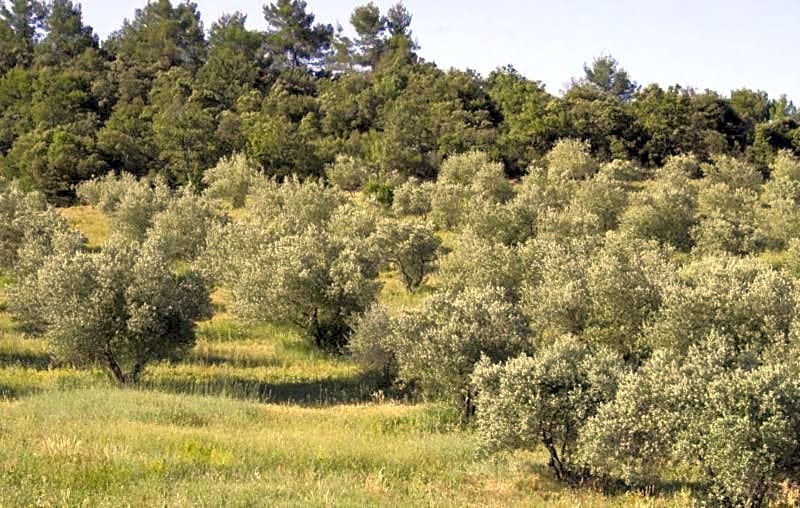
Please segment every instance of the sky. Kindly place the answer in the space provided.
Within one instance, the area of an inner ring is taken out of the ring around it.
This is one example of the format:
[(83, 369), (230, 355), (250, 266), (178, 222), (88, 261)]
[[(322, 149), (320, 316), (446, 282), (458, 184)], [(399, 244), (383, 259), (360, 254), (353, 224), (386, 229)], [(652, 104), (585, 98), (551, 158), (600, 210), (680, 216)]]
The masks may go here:
[[(413, 16), (411, 28), (421, 56), (443, 68), (473, 69), (485, 75), (498, 67), (510, 64), (528, 78), (541, 81), (551, 93), (561, 93), (573, 77), (583, 75), (583, 65), (602, 55), (612, 55), (635, 81), (642, 85), (654, 83), (714, 90), (724, 95), (741, 87), (767, 91), (773, 99), (783, 94), (800, 104), (800, 57), (796, 50), (796, 32), (800, 22), (800, 1), (794, 0), (482, 0), (405, 0), (404, 4)], [(135, 10), (145, 5), (147, 0), (76, 0), (83, 5), (84, 21), (93, 27), (102, 40), (122, 25), (123, 18), (133, 19)], [(249, 28), (265, 29), (262, 11), (265, 0), (196, 0), (206, 29), (222, 14), (238, 10), (247, 14)], [(307, 9), (316, 15), (316, 22), (340, 24), (348, 31), (350, 15), (355, 7), (365, 4), (369, 0), (307, 0)], [(374, 0), (384, 13), (396, 0)]]

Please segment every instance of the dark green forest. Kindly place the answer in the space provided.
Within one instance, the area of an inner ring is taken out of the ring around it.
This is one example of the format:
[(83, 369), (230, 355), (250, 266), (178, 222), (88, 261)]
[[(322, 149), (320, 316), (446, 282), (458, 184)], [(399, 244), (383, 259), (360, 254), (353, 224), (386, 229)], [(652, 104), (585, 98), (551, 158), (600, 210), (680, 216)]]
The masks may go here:
[(419, 57), (411, 13), (400, 3), (383, 13), (372, 3), (354, 9), (349, 32), (317, 20), (304, 1), (282, 0), (264, 6), (267, 31), (248, 30), (245, 15), (236, 11), (217, 20), (203, 20), (195, 3), (160, 0), (146, 4), (103, 42), (82, 19), (81, 5), (68, 0), (16, 0), (4, 2), (0, 14), (0, 175), (19, 180), (25, 189), (42, 191), (52, 203), (73, 202), (75, 184), (111, 171), (165, 176), (170, 184), (200, 183), (202, 172), (232, 153), (244, 152), (270, 176), (319, 176), (338, 154), (351, 155), (368, 169), (375, 183), (395, 176), (433, 178), (448, 155), (478, 149), (503, 162), (508, 176), (520, 176), (562, 137), (586, 140), (597, 160), (628, 159), (647, 167), (659, 167), (672, 155), (693, 153), (703, 162), (718, 153), (742, 157), (764, 172), (780, 148), (800, 152), (800, 133), (796, 108), (786, 97), (772, 98), (759, 90), (699, 91), (682, 87), (638, 84), (613, 57), (604, 55), (585, 65), (562, 96), (552, 94), (540, 83), (504, 65), (485, 77), (471, 70), (441, 69)]

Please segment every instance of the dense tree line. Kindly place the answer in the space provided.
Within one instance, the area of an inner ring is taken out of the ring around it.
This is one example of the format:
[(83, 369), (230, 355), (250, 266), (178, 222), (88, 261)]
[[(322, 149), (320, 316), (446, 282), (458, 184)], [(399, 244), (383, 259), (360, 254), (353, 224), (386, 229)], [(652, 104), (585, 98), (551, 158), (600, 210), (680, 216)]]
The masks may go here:
[(220, 17), (206, 30), (195, 3), (160, 0), (146, 4), (103, 42), (83, 23), (80, 5), (68, 0), (6, 0), (0, 12), (0, 175), (18, 179), (25, 189), (42, 191), (50, 201), (72, 201), (76, 183), (110, 171), (162, 176), (170, 183), (201, 183), (202, 173), (222, 157), (244, 151), (268, 176), (321, 176), (325, 166), (343, 155), (357, 161), (376, 185), (394, 175), (427, 179), (436, 175), (446, 157), (473, 149), (483, 150), (502, 163), (509, 175), (519, 175), (544, 156), (557, 140), (566, 137), (584, 140), (597, 161), (631, 160), (646, 167), (659, 167), (672, 155), (692, 153), (704, 161), (716, 154), (742, 156), (764, 172), (779, 149), (800, 150), (797, 110), (786, 98), (769, 98), (764, 92), (740, 89), (725, 97), (715, 92), (636, 84), (610, 55), (593, 60), (560, 98), (546, 91), (540, 82), (524, 77), (512, 67), (500, 67), (486, 78), (471, 71), (441, 69), (419, 57), (411, 29), (411, 14), (400, 3), (383, 13), (372, 3), (354, 9), (350, 21), (355, 37), (349, 39), (341, 28), (318, 22), (303, 0), (279, 0), (264, 6), (265, 31), (247, 29), (246, 16), (238, 12)]

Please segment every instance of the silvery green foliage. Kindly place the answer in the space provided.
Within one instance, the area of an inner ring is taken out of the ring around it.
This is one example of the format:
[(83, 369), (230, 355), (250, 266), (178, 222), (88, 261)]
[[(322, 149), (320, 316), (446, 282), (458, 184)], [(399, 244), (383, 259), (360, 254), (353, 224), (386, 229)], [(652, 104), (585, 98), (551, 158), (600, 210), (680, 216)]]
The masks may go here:
[(620, 218), (620, 228), (642, 238), (656, 240), (664, 244), (669, 244), (680, 249), (687, 250), (693, 245), (689, 232), (696, 222), (697, 191), (688, 177), (681, 171), (664, 167), (655, 179), (647, 183), (645, 188), (632, 194), (629, 199), (629, 205)]
[(514, 195), (514, 190), (504, 172), (502, 164), (498, 163), (487, 163), (475, 174), (470, 185), (472, 192), (476, 195), (489, 202), (502, 204), (510, 200)]
[(109, 217), (112, 231), (119, 235), (133, 241), (143, 241), (146, 235), (147, 230), (151, 227), (154, 216), (166, 209), (172, 197), (172, 193), (164, 180), (159, 178), (150, 181), (146, 179), (137, 179), (131, 175), (122, 173), (119, 177), (112, 174), (80, 184), (77, 189), (77, 194), (85, 203), (95, 206)]
[(537, 237), (558, 241), (567, 238), (580, 239), (597, 236), (604, 232), (602, 221), (594, 212), (579, 202), (573, 202), (564, 209), (549, 209), (539, 215), (537, 227)]
[(794, 238), (800, 237), (800, 160), (790, 152), (783, 150), (778, 153), (775, 160), (770, 166), (770, 178), (763, 186), (763, 191), (761, 195), (761, 206), (758, 210), (759, 229), (764, 233), (768, 246), (775, 249), (782, 249)]
[(751, 191), (757, 191), (763, 182), (763, 178), (753, 165), (739, 159), (726, 155), (716, 155), (713, 159), (713, 164), (706, 164), (700, 165), (706, 181), (711, 184), (723, 183), (732, 189), (747, 189)]
[(393, 323), (386, 307), (380, 304), (375, 303), (363, 313), (355, 318), (352, 325), (353, 332), (348, 339), (347, 349), (350, 354), (366, 371), (378, 375), (386, 385), (394, 382), (397, 376), (397, 364), (393, 349), (392, 335), (393, 331)]
[(670, 174), (675, 174), (684, 176), (688, 178), (699, 178), (702, 174), (701, 164), (695, 155), (691, 154), (681, 154), (668, 157), (661, 170), (663, 172)]
[(12, 271), (21, 277), (35, 271), (47, 255), (58, 249), (77, 250), (86, 240), (80, 233), (71, 229), (64, 218), (45, 202), (43, 195), (36, 193), (27, 193), (18, 188), (16, 184), (0, 180), (0, 269)]
[(468, 202), (463, 218), (464, 228), (480, 238), (507, 245), (515, 245), (524, 241), (529, 237), (529, 230), (515, 217), (515, 210), (506, 203), (500, 203), (487, 200), (479, 196), (475, 196)]
[(595, 243), (576, 239), (569, 239), (562, 241), (538, 238), (525, 245), (522, 251), (523, 259), (528, 260), (526, 279), (521, 292), (522, 298), (521, 307), (530, 320), (532, 329), (546, 342), (565, 334), (580, 334), (585, 327), (589, 316), (590, 302), (587, 274), (591, 253), (596, 247)]
[(365, 240), (370, 240), (361, 247), (368, 248), (374, 247), (373, 236), (382, 220), (384, 220), (380, 213), (380, 209), (375, 207), (361, 207), (349, 201), (333, 210), (327, 222), (327, 227), (333, 236), (343, 240), (350, 239), (356, 242), (360, 242), (363, 244)]
[(773, 364), (759, 362), (757, 353), (740, 351), (734, 338), (712, 331), (706, 338), (690, 348), (686, 356), (660, 349), (639, 371), (624, 378), (613, 401), (602, 406), (594, 417), (589, 420), (581, 433), (579, 445), (581, 459), (594, 473), (620, 479), (632, 485), (644, 486), (656, 482), (666, 466), (683, 472), (701, 487), (699, 493), (708, 504), (726, 506), (760, 506), (767, 502), (780, 481), (795, 479), (800, 455), (800, 388), (797, 366), (784, 362)]
[(690, 420), (678, 443), (678, 452), (681, 459), (687, 463), (696, 462), (704, 472), (702, 478), (705, 488), (705, 497), (712, 504), (738, 506), (762, 506), (767, 502), (779, 483), (788, 480), (797, 481), (800, 462), (800, 386), (797, 365), (783, 364), (767, 365), (751, 370), (737, 369), (726, 372), (707, 385), (703, 405), (699, 416)]
[(523, 354), (504, 363), (493, 364), (484, 356), (471, 377), (473, 386), (478, 395), (476, 400), (478, 432), (483, 446), (491, 450), (512, 449), (534, 449), (543, 444), (549, 454), (549, 464), (560, 479), (565, 479), (577, 471), (573, 459), (576, 444), (581, 428), (602, 403), (612, 400), (616, 391), (617, 381), (623, 370), (622, 362), (619, 356), (604, 349), (592, 351), (574, 337), (566, 336), (557, 339), (530, 356)]
[(456, 294), (468, 288), (476, 288), (495, 287), (501, 290), (505, 299), (511, 302), (517, 302), (525, 268), (517, 249), (479, 237), (468, 231), (458, 236), (451, 251), (439, 261), (438, 274), (444, 291)]
[(615, 159), (610, 162), (605, 163), (600, 166), (599, 175), (602, 175), (609, 179), (621, 182), (632, 182), (644, 180), (647, 175), (645, 170), (631, 162), (619, 159)]
[(218, 222), (222, 219), (208, 200), (195, 194), (189, 188), (183, 188), (167, 203), (167, 208), (153, 217), (152, 225), (145, 235), (161, 250), (163, 256), (169, 260), (192, 261), (198, 256), (205, 244), (207, 234), (214, 222)]
[(309, 179), (301, 182), (296, 176), (279, 183), (273, 179), (262, 179), (254, 187), (245, 209), (245, 221), (254, 227), (268, 227), (275, 235), (298, 234), (302, 232), (310, 225), (323, 226), (337, 208), (344, 204), (346, 200), (337, 190), (325, 185), (323, 181)]
[(253, 185), (264, 177), (260, 172), (257, 164), (249, 160), (244, 153), (236, 153), (219, 161), (216, 166), (205, 171), (202, 182), (205, 187), (204, 195), (211, 199), (219, 199), (229, 202), (234, 209), (243, 207)]
[(494, 287), (469, 287), (458, 293), (441, 292), (429, 297), (421, 308), (405, 311), (396, 318), (393, 337), (393, 351), (397, 361), (399, 380), (419, 387), (428, 396), (444, 398), (463, 410), (465, 416), (469, 416), (473, 408), (472, 392), (470, 388), (469, 377), (482, 355), (493, 361), (503, 361), (530, 349), (529, 331), (524, 318), (508, 300), (502, 290)]
[(594, 175), (599, 169), (599, 165), (591, 155), (591, 148), (588, 142), (571, 139), (560, 139), (546, 155), (548, 176), (552, 179), (562, 181), (587, 179)]
[(590, 178), (578, 183), (573, 200), (573, 205), (577, 205), (588, 213), (596, 216), (599, 223), (599, 230), (603, 232), (617, 228), (619, 217), (627, 205), (627, 192), (619, 182), (600, 173)]
[(698, 196), (697, 216), (698, 222), (691, 231), (695, 251), (701, 253), (725, 252), (740, 255), (756, 252), (764, 246), (765, 240), (758, 226), (756, 215), (759, 204), (759, 195), (754, 189), (740, 187), (732, 188), (726, 183), (714, 183), (703, 181)]
[(453, 155), (447, 158), (442, 164), (438, 174), (438, 182), (450, 185), (456, 185), (464, 187), (470, 187), (475, 181), (476, 175), (482, 171), (487, 171), (502, 174), (502, 165), (498, 163), (493, 163), (485, 152), (477, 151), (471, 151), (466, 153)]
[(144, 183), (139, 181), (135, 176), (129, 173), (122, 173), (118, 175), (112, 172), (103, 176), (82, 182), (76, 187), (76, 195), (83, 203), (94, 206), (104, 213), (109, 214), (113, 213), (119, 205), (122, 198), (128, 191), (130, 187), (144, 185)]
[(433, 265), (438, 258), (442, 241), (436, 236), (434, 227), (432, 223), (409, 222), (388, 218), (379, 222), (375, 236), (375, 241), (383, 259), (399, 271), (402, 277), (406, 290), (413, 291), (419, 288), (433, 269)]
[(410, 216), (419, 216), (426, 217), (431, 211), (432, 207), (431, 200), (436, 184), (431, 182), (420, 182), (416, 178), (411, 178), (395, 188), (394, 197), (392, 204), (392, 210), (395, 216), (399, 217)]
[(101, 364), (121, 383), (135, 382), (148, 362), (179, 357), (194, 345), (195, 322), (210, 315), (210, 305), (207, 288), (200, 277), (191, 271), (176, 275), (157, 246), (151, 243), (139, 244), (115, 235), (99, 252), (61, 250), (48, 258), (36, 272), (21, 280), (14, 293), (11, 310), (23, 318), (32, 318), (47, 340), (55, 357), (61, 361), (78, 365)]
[(370, 173), (363, 161), (361, 161), (349, 155), (340, 154), (335, 157), (335, 162), (325, 165), (325, 176), (330, 183), (342, 190), (351, 192), (359, 189), (370, 179)]
[(515, 232), (515, 241), (521, 243), (537, 235), (541, 226), (541, 223), (547, 221), (547, 217), (562, 211), (570, 203), (575, 185), (571, 182), (563, 182), (550, 179), (545, 171), (535, 166), (531, 166), (516, 188), (516, 195), (506, 206), (513, 217), (513, 224), (509, 224), (507, 228)]
[(659, 246), (656, 242), (633, 238), (623, 233), (609, 232), (605, 237), (603, 246), (592, 255), (586, 270), (586, 280), (589, 303), (583, 339), (590, 344), (601, 344), (622, 354), (624, 358), (635, 363), (646, 350), (640, 342), (640, 335), (645, 324), (649, 322), (662, 305), (662, 289), (674, 275), (676, 268), (670, 260), (671, 252)]
[(731, 336), (741, 350), (759, 348), (778, 337), (787, 337), (796, 311), (796, 282), (788, 273), (776, 270), (766, 264), (755, 259), (726, 256), (716, 256), (699, 259), (687, 265), (679, 271), (677, 280), (664, 284), (661, 308), (645, 330), (645, 341), (652, 346), (670, 348), (684, 351), (714, 330)]
[(489, 161), (488, 155), (482, 152), (473, 151), (468, 153), (451, 156), (443, 163), (431, 199), (433, 220), (441, 228), (452, 229), (461, 225), (466, 211), (471, 207), (473, 199), (480, 199), (489, 203), (506, 203), (514, 194), (513, 188), (505, 177), (502, 164)]
[(435, 188), (431, 195), (431, 217), (434, 222), (439, 228), (451, 230), (456, 228), (461, 224), (466, 205), (472, 194), (469, 188), (460, 185), (447, 183), (441, 181), (436, 183)]
[(338, 348), (344, 345), (352, 318), (369, 307), (375, 299), (381, 284), (377, 283), (378, 263), (374, 255), (352, 239), (341, 240), (319, 226), (311, 224), (299, 234), (286, 234), (269, 243), (260, 244), (254, 249), (235, 255), (231, 262), (235, 267), (236, 276), (230, 281), (234, 312), (244, 318), (256, 320), (271, 320), (295, 324), (307, 332), (319, 347)]

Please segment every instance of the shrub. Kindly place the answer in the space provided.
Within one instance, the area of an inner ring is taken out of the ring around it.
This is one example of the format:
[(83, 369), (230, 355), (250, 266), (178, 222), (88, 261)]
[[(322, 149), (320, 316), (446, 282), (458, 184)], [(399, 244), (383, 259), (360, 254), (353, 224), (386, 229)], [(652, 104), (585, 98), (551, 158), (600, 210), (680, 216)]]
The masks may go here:
[(370, 174), (363, 162), (351, 156), (341, 154), (337, 155), (334, 162), (325, 166), (325, 174), (328, 181), (342, 190), (351, 192), (359, 189), (368, 181)]
[(444, 398), (460, 409), (466, 419), (472, 414), (474, 406), (473, 392), (470, 387), (469, 376), (483, 354), (492, 361), (502, 361), (529, 349), (529, 332), (524, 319), (514, 306), (506, 300), (502, 290), (491, 287), (468, 288), (459, 293), (438, 293), (427, 299), (422, 308), (406, 311), (397, 318), (393, 338), (393, 352), (397, 360), (399, 379), (406, 383), (415, 383), (427, 396)]
[(392, 210), (395, 216), (401, 217), (406, 216), (427, 216), (432, 210), (431, 197), (436, 185), (429, 182), (421, 183), (415, 179), (411, 178), (395, 189), (392, 205)]
[(201, 278), (191, 271), (176, 275), (155, 245), (132, 243), (116, 237), (99, 252), (57, 252), (47, 259), (37, 272), (23, 279), (14, 293), (12, 310), (27, 321), (33, 318), (35, 327), (41, 329), (57, 359), (76, 365), (102, 364), (119, 383), (135, 383), (148, 362), (156, 360), (178, 358), (194, 345), (196, 320), (210, 316), (210, 304), (207, 290)]
[(362, 192), (372, 201), (384, 207), (388, 208), (392, 206), (394, 195), (394, 184), (385, 180), (373, 180), (368, 181), (362, 188)]
[(270, 244), (261, 245), (253, 252), (246, 252), (230, 260), (236, 267), (237, 275), (231, 283), (234, 310), (237, 315), (252, 320), (270, 319), (293, 324), (305, 331), (319, 348), (338, 349), (345, 345), (351, 320), (370, 306), (375, 299), (380, 286), (377, 281), (378, 263), (374, 256), (351, 241), (341, 241), (317, 226), (310, 225), (302, 233), (282, 236)]
[(260, 172), (257, 164), (249, 160), (245, 154), (237, 153), (229, 157), (221, 159), (216, 166), (205, 171), (202, 182), (205, 187), (204, 195), (211, 199), (221, 199), (229, 202), (233, 208), (241, 208), (245, 203), (246, 199), (252, 188), (258, 181), (264, 178), (263, 174)]
[(577, 472), (573, 458), (579, 433), (585, 421), (595, 414), (600, 404), (613, 399), (622, 364), (618, 356), (602, 349), (593, 353), (572, 336), (558, 339), (530, 357), (524, 354), (501, 364), (493, 364), (484, 356), (471, 378), (477, 395), (477, 425), (482, 444), (489, 449), (534, 449), (542, 444), (548, 452), (550, 465), (559, 479), (566, 479)]
[(436, 235), (432, 224), (424, 224), (413, 222), (405, 222), (392, 219), (385, 219), (379, 223), (375, 236), (375, 240), (384, 260), (397, 268), (402, 277), (405, 288), (409, 291), (413, 291), (420, 287), (428, 274), (432, 271), (432, 265), (438, 257), (441, 242)]
[(599, 170), (599, 165), (591, 156), (590, 146), (588, 142), (571, 139), (560, 139), (545, 156), (547, 163), (549, 177), (555, 180), (578, 180), (590, 178)]

